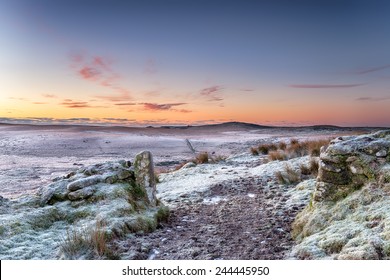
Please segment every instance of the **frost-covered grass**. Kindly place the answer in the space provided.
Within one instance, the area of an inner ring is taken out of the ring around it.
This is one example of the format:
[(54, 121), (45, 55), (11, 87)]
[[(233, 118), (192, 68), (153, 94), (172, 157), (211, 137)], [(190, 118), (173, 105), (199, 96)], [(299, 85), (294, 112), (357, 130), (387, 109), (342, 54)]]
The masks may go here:
[(374, 183), (369, 183), (359, 190), (350, 195), (344, 199), (337, 202), (316, 202), (314, 206), (308, 205), (304, 211), (299, 214), (293, 225), (293, 234), (298, 243), (293, 249), (291, 253), (291, 258), (308, 259), (390, 259), (390, 205), (389, 190), (381, 187)]

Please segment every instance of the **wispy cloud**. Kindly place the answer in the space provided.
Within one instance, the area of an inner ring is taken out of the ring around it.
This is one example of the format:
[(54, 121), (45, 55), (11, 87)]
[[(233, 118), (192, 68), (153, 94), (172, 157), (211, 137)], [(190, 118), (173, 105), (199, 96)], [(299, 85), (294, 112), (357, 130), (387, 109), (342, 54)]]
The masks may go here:
[(57, 98), (57, 96), (52, 94), (43, 94), (41, 95), (45, 98)]
[(87, 103), (89, 102), (79, 101), (74, 101), (70, 99), (65, 99), (64, 101), (59, 104), (62, 105), (68, 108), (88, 108), (92, 107)]
[(350, 88), (357, 87), (365, 85), (364, 83), (359, 83), (361, 84), (296, 84), (288, 85), (288, 87), (293, 88), (312, 89), (331, 89), (346, 88)]
[(381, 71), (386, 69), (390, 68), (390, 64), (387, 64), (385, 65), (374, 67), (363, 69), (356, 71), (355, 74), (360, 74), (360, 75), (364, 74), (368, 74), (369, 73)]
[(120, 106), (133, 106), (138, 104), (136, 103), (130, 102), (127, 102), (123, 103), (117, 103), (113, 105)]
[(381, 101), (390, 100), (390, 96), (386, 96), (388, 97), (360, 97), (355, 99), (356, 101), (363, 102), (372, 102)]
[(119, 84), (120, 78), (121, 80), (121, 75), (112, 68), (113, 61), (107, 57), (99, 56), (89, 56), (81, 52), (78, 52), (71, 54), (70, 58), (71, 64), (71, 68), (75, 71), (78, 76), (84, 80), (95, 83), (97, 85), (108, 88), (118, 93), (127, 95), (127, 99), (131, 99), (129, 90)]
[(200, 95), (203, 96), (208, 97), (208, 101), (223, 101), (222, 90), (224, 89), (220, 86), (216, 85), (206, 88), (205, 88), (200, 91)]
[(107, 106), (101, 106), (93, 105), (88, 102), (84, 101), (77, 101), (70, 99), (64, 99), (63, 101), (59, 103), (61, 105), (68, 108), (77, 108), (75, 109), (84, 108), (107, 108)]
[(40, 105), (47, 104), (49, 103), (43, 102), (33, 102), (33, 104)]
[(173, 106), (174, 107), (179, 106), (187, 104), (188, 103), (169, 103), (165, 104), (149, 103), (139, 103), (141, 104), (145, 107), (143, 107), (144, 110), (153, 111), (164, 111), (171, 110)]

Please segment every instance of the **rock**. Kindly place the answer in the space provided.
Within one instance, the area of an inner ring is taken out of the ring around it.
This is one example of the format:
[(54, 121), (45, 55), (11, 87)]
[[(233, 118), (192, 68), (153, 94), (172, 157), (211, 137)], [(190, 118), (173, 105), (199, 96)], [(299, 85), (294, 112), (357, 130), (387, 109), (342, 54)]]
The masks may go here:
[(292, 225), (292, 234), (297, 244), (292, 248), (289, 258), (306, 259), (390, 259), (390, 227), (386, 226), (390, 223), (390, 198), (389, 194), (390, 188), (390, 160), (388, 153), (390, 146), (390, 130), (370, 134), (339, 139), (331, 144), (320, 156), (320, 166), (313, 197), (304, 210), (297, 215)]
[(132, 176), (133, 174), (128, 170), (120, 169), (122, 170), (119, 170), (117, 174), (117, 178), (120, 180), (123, 180)]
[(143, 189), (144, 189), (147, 195), (148, 203), (155, 206), (157, 201), (156, 196), (156, 185), (155, 180), (154, 167), (152, 155), (149, 151), (144, 151), (136, 155), (134, 165), (134, 169), (136, 184)]
[(387, 151), (383, 149), (379, 151), (376, 153), (377, 158), (378, 157), (386, 157), (388, 153), (387, 152)]
[(40, 194), (40, 205), (43, 206), (47, 204), (51, 204), (57, 201), (63, 201), (66, 199), (69, 192), (67, 188), (67, 181), (59, 181), (51, 184), (41, 189)]
[(74, 191), (96, 184), (104, 181), (104, 179), (99, 175), (95, 175), (86, 178), (82, 178), (72, 182), (68, 184), (67, 189), (70, 191)]
[(318, 176), (317, 189), (314, 194), (315, 201), (333, 201), (342, 198), (358, 189), (367, 182), (375, 179), (375, 175), (387, 161), (382, 158), (387, 156), (390, 148), (390, 131), (381, 131), (370, 135), (352, 136), (347, 138), (343, 137), (333, 140), (327, 149), (321, 153), (320, 157), (319, 172)]
[(185, 164), (182, 168), (183, 169), (195, 167), (197, 165), (193, 162), (189, 162)]
[(86, 199), (90, 197), (94, 194), (95, 190), (95, 188), (91, 186), (90, 187), (86, 187), (82, 189), (81, 189), (68, 193), (68, 196), (69, 200), (73, 201), (77, 200)]

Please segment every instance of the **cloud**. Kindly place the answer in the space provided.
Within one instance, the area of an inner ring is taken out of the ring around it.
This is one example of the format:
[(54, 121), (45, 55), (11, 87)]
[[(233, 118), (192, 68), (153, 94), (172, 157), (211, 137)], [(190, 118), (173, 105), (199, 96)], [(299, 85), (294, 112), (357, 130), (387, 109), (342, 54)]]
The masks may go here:
[(68, 108), (88, 108), (93, 107), (89, 105), (88, 102), (78, 101), (74, 101), (70, 99), (65, 99), (64, 101), (59, 104), (62, 105)]
[(42, 94), (43, 97), (48, 98), (57, 98), (57, 96), (52, 94)]
[(356, 71), (355, 74), (360, 74), (360, 75), (369, 73), (381, 71), (386, 69), (390, 68), (390, 64), (386, 64), (388, 65), (384, 65), (376, 67), (368, 68)]
[(137, 105), (137, 103), (127, 102), (125, 103), (117, 103), (113, 105), (120, 106), (130, 106)]
[(91, 56), (84, 54), (86, 53), (79, 52), (73, 53), (70, 56), (71, 67), (81, 79), (91, 82), (103, 87), (108, 88), (114, 91), (122, 94), (124, 93), (128, 94), (127, 100), (130, 98), (130, 91), (126, 88), (119, 84), (121, 79), (121, 75), (112, 68), (113, 63), (111, 59), (101, 56)]
[(217, 86), (213, 86), (206, 88), (205, 88), (200, 91), (200, 95), (203, 96), (210, 98), (207, 100), (209, 101), (221, 101), (223, 100), (222, 93), (223, 88), (220, 86), (219, 86), (215, 85)]
[(386, 97), (360, 97), (355, 99), (355, 101), (364, 102), (372, 102), (381, 101), (390, 100), (390, 96)]
[(44, 104), (49, 104), (45, 102), (33, 102), (33, 104), (41, 105)]
[(256, 90), (249, 88), (243, 88), (239, 90), (241, 91), (248, 92), (252, 92)]
[(349, 88), (358, 87), (366, 84), (293, 84), (287, 86), (293, 88), (312, 89), (330, 89), (345, 88)]
[(192, 111), (193, 110), (181, 109), (179, 110), (175, 110), (176, 112), (185, 113), (191, 113)]
[(164, 111), (171, 110), (172, 106), (173, 107), (184, 105), (188, 103), (169, 103), (165, 104), (149, 103), (139, 103), (142, 104), (144, 109), (144, 110), (151, 111)]
[(80, 76), (84, 79), (88, 80), (92, 80), (94, 81), (99, 79), (100, 77), (100, 72), (98, 69), (91, 67), (90, 67), (84, 66), (86, 67), (82, 67), (79, 71)]

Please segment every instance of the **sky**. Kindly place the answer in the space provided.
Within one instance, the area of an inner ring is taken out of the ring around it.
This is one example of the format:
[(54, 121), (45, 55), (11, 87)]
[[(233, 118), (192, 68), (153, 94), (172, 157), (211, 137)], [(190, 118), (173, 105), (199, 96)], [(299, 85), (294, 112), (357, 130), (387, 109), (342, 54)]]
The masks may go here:
[(134, 125), (157, 125), (168, 124), (191, 125), (236, 121), (267, 125), (294, 126), (324, 124), (346, 126), (390, 126), (390, 1), (370, 0), (265, 0), (261, 1), (149, 0), (138, 1), (68, 0), (0, 0), (0, 122), (61, 123), (84, 123)]

